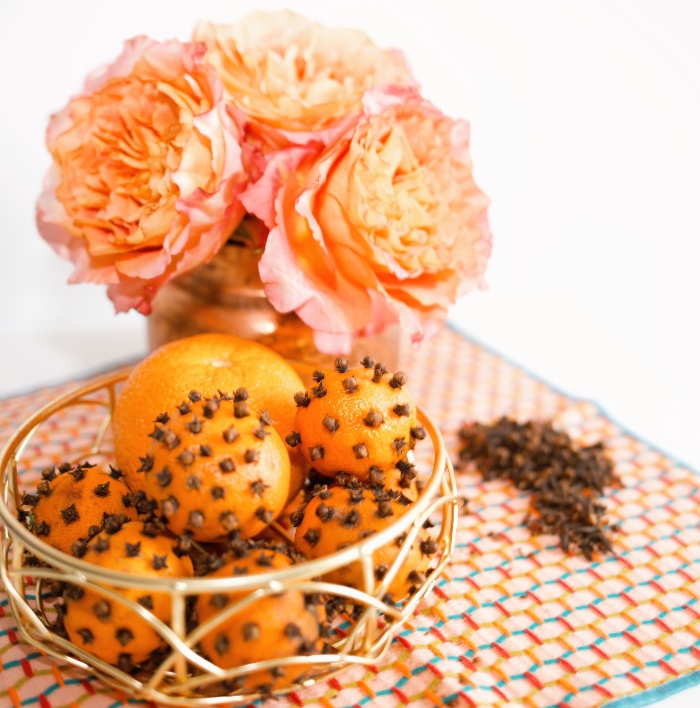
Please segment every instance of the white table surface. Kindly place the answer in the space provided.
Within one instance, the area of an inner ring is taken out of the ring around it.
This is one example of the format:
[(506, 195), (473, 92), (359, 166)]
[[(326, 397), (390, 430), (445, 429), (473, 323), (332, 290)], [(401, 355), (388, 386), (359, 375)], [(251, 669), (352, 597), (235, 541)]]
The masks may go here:
[[(66, 286), (69, 270), (36, 235), (33, 207), (48, 160), (42, 139), (48, 116), (79, 90), (85, 72), (117, 55), (122, 40), (140, 33), (185, 39), (197, 17), (226, 21), (253, 9), (287, 6), (329, 24), (364, 27), (379, 45), (403, 47), (428, 97), (449, 114), (468, 118), (472, 125), (472, 150), (477, 180), (492, 199), (491, 220), (495, 236), (488, 291), (471, 294), (452, 310), (452, 320), (466, 331), (568, 393), (599, 402), (617, 420), (649, 442), (700, 470), (699, 278), (700, 239), (700, 4), (689, 1), (596, 0), (580, 3), (507, 0), (408, 2), (204, 2), (122, 0), (119, 4), (80, 2), (3, 2), (0, 6), (0, 64), (3, 80), (0, 125), (0, 397), (78, 375), (145, 353), (145, 325), (140, 314), (114, 316), (104, 292), (94, 285)], [(657, 703), (665, 708), (699, 706), (700, 687)]]

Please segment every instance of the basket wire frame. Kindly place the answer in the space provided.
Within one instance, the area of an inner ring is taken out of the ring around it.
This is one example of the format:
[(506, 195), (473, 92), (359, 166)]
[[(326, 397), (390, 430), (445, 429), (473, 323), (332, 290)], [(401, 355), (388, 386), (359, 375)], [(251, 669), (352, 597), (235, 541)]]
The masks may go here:
[[(70, 408), (97, 405), (102, 411), (100, 422), (86, 446), (72, 450), (71, 463), (97, 457), (107, 461), (113, 460), (109, 430), (118, 387), (130, 370), (122, 369), (92, 381), (52, 401), (25, 421), (10, 439), (0, 457), (1, 490), (0, 517), (4, 526), (0, 556), (0, 576), (22, 639), (60, 661), (97, 676), (109, 686), (136, 697), (164, 704), (196, 707), (247, 702), (263, 695), (226, 688), (223, 683), (261, 670), (298, 666), (306, 672), (291, 685), (271, 693), (278, 694), (316, 683), (353, 664), (372, 665), (381, 659), (394, 637), (441, 574), (455, 548), (459, 505), (455, 476), (438, 429), (419, 408), (419, 421), (426, 429), (433, 446), (432, 470), (418, 499), (385, 529), (330, 555), (280, 570), (232, 577), (164, 578), (128, 575), (119, 571), (99, 567), (54, 549), (32, 533), (17, 518), (22, 499), (18, 469), (28, 445), (41, 426)], [(361, 611), (342, 615), (344, 631), (334, 624), (326, 652), (261, 661), (226, 670), (196, 652), (202, 637), (262, 597), (277, 596), (289, 591), (337, 598)], [(56, 580), (92, 590), (140, 615), (162, 638), (167, 650), (159, 664), (151, 671), (133, 675), (107, 663), (53, 631), (56, 612), (49, 602), (47, 588)], [(439, 530), (436, 540), (438, 547), (427, 578), (407, 599), (395, 606), (384, 601), (385, 594), (427, 519), (431, 518)], [(235, 600), (201, 625), (187, 629), (187, 600), (196, 596), (236, 592)], [(159, 620), (149, 610), (118, 592), (123, 587), (164, 594), (170, 597), (171, 617), (169, 625)], [(360, 562), (365, 588), (359, 589), (322, 581), (319, 577), (354, 562)], [(373, 552), (396, 539), (406, 533), (397, 556), (380, 582), (375, 581)], [(24, 561), (27, 552), (45, 564), (35, 568)], [(273, 529), (288, 542), (292, 537), (274, 521)]]

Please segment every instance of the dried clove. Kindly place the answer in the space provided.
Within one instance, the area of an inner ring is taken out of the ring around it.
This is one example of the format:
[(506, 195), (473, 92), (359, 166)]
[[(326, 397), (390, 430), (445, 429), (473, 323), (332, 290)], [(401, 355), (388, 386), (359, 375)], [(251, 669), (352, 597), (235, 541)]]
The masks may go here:
[(612, 549), (608, 535), (611, 528), (604, 517), (605, 507), (599, 500), (607, 486), (620, 486), (620, 482), (614, 471), (613, 464), (601, 443), (584, 447), (578, 445), (564, 432), (556, 430), (550, 422), (530, 421), (523, 423), (504, 417), (489, 425), (474, 423), (464, 425), (459, 433), (462, 444), (457, 465), (463, 467), (473, 461), (485, 480), (503, 478), (511, 480), (518, 489), (531, 491), (531, 517), (527, 525), (532, 532), (558, 535), (562, 549), (566, 552), (577, 547), (588, 560), (592, 560), (594, 552), (611, 553)]

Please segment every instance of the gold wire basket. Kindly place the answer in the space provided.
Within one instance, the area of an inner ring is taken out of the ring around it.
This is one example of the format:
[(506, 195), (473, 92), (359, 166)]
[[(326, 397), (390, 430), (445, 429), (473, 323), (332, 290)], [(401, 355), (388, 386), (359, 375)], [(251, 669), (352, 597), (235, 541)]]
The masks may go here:
[[(275, 571), (224, 578), (220, 577), (157, 578), (135, 576), (95, 566), (49, 546), (18, 521), (25, 475), (21, 481), (17, 470), (28, 445), (37, 434), (51, 436), (58, 418), (86, 406), (91, 413), (80, 419), (87, 425), (83, 435), (65, 442), (67, 460), (74, 462), (89, 459), (112, 461), (110, 423), (119, 385), (130, 372), (126, 369), (99, 378), (58, 398), (31, 416), (10, 439), (0, 458), (2, 485), (0, 516), (4, 525), (0, 573), (19, 632), (25, 641), (49, 655), (100, 678), (106, 684), (136, 697), (167, 705), (202, 706), (245, 703), (263, 695), (235, 689), (235, 679), (258, 671), (303, 666), (302, 678), (274, 694), (316, 684), (351, 664), (372, 665), (381, 659), (399, 628), (406, 622), (442, 572), (455, 548), (459, 501), (453, 470), (438, 429), (420, 409), (417, 414), (432, 443), (432, 470), (418, 499), (388, 527), (331, 555)], [(348, 609), (335, 620), (324, 653), (265, 660), (226, 670), (196, 652), (198, 643), (203, 636), (263, 596), (276, 596), (291, 590), (341, 601)], [(122, 604), (148, 622), (162, 638), (167, 649), (149, 670), (133, 674), (102, 661), (55, 631), (57, 614), (50, 587), (53, 582), (65, 582), (98, 592), (111, 601)], [(397, 606), (386, 601), (386, 591), (427, 520), (434, 522), (438, 550), (424, 581), (417, 584), (413, 593)], [(234, 592), (239, 599), (199, 627), (188, 626), (188, 598)], [(139, 604), (120, 595), (119, 587), (166, 594), (171, 599), (172, 619), (168, 626)], [(318, 580), (321, 575), (359, 561), (363, 570), (364, 589), (357, 589)], [(375, 580), (373, 552), (407, 534), (394, 561), (380, 581)], [(285, 530), (275, 524), (276, 530), (284, 536)], [(91, 429), (88, 422), (98, 420)]]

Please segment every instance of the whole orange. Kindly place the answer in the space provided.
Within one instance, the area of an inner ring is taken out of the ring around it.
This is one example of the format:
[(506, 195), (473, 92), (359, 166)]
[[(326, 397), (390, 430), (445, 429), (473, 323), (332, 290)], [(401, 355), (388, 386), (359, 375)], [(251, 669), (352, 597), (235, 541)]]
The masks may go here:
[[(220, 390), (229, 394), (241, 386), (249, 391), (251, 407), (260, 412), (267, 411), (274, 421), (274, 427), (283, 439), (292, 431), (295, 412), (294, 393), (304, 388), (300, 377), (288, 362), (268, 348), (255, 342), (230, 335), (214, 333), (198, 335), (166, 344), (149, 355), (134, 368), (123, 386), (116, 402), (112, 424), (116, 460), (130, 488), (134, 491), (145, 490), (143, 474), (139, 473), (140, 459), (146, 457), (156, 417), (188, 400), (189, 391), (196, 390), (209, 398)], [(289, 496), (294, 496), (303, 484), (308, 467), (298, 450), (290, 450), (291, 474)]]

